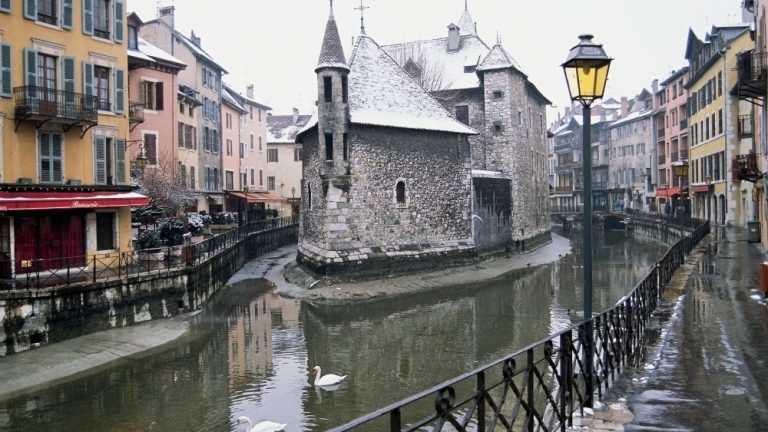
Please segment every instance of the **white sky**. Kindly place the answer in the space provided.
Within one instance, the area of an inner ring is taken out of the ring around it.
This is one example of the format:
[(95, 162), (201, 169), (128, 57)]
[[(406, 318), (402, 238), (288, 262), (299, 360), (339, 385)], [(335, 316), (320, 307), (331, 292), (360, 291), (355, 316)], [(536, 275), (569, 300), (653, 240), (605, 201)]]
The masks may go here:
[[(614, 58), (609, 76), (607, 96), (632, 98), (644, 88), (650, 89), (652, 79), (664, 80), (671, 71), (685, 65), (684, 52), (689, 27), (702, 39), (711, 26), (741, 23), (741, 0), (469, 0), (469, 10), (477, 24), (479, 36), (489, 45), (495, 43), (498, 30), (505, 48), (519, 63), (531, 80), (555, 106), (548, 115), (562, 111), (569, 102), (561, 65), (581, 33), (593, 33), (595, 42), (603, 44), (608, 55)], [(157, 5), (175, 5), (176, 29), (188, 36), (192, 29), (202, 40), (202, 47), (230, 73), (223, 80), (244, 94), (246, 85), (254, 83), (256, 99), (272, 107), (275, 114), (288, 114), (293, 106), (306, 113), (313, 109), (317, 94), (314, 70), (316, 66), (329, 9), (329, 0), (216, 0), (212, 2), (172, 0), (128, 0), (128, 11), (135, 11), (144, 22), (156, 18)], [(381, 45), (398, 42), (447, 36), (447, 25), (458, 20), (464, 8), (464, 0), (364, 0), (366, 32)], [(352, 37), (358, 34), (360, 25), (359, 0), (334, 0), (334, 12), (347, 58), (351, 55)]]

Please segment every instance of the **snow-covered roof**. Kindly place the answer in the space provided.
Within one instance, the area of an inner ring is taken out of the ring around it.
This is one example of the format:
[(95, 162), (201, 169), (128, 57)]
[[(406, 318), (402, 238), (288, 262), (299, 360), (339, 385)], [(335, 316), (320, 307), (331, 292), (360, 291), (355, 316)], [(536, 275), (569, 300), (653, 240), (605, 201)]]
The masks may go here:
[[(159, 48), (139, 36), (137, 40), (140, 53), (150, 57), (155, 60), (178, 65), (185, 67), (188, 65), (185, 62), (179, 59)], [(128, 54), (131, 54), (130, 49)]]
[(267, 118), (267, 143), (281, 144), (294, 143), (297, 135), (312, 119), (312, 115), (269, 115)]
[(132, 49), (128, 48), (127, 53), (128, 57), (154, 63), (155, 61), (154, 59), (148, 56), (137, 50)]
[(452, 117), (444, 107), (408, 75), (373, 39), (366, 35), (360, 35), (358, 39), (350, 61), (349, 88), (349, 103), (350, 119), (351, 123), (470, 134), (478, 133)]
[(616, 121), (610, 126), (613, 127), (621, 125), (635, 121), (643, 119), (652, 115), (654, 110), (648, 109), (639, 111), (633, 112), (627, 115), (627, 116)]
[(222, 101), (228, 104), (234, 108), (242, 113), (246, 113), (247, 111), (238, 101), (235, 95), (232, 94), (232, 90), (226, 86), (223, 86), (221, 94), (222, 96)]
[(160, 19), (155, 19), (143, 24), (146, 25), (156, 23), (165, 27), (176, 37), (181, 41), (198, 57), (203, 59), (220, 69), (224, 73), (228, 73), (220, 64), (213, 59), (213, 57), (187, 37), (167, 24), (167, 23)]
[(478, 88), (481, 84), (474, 68), (490, 53), (490, 49), (477, 35), (465, 35), (460, 38), (459, 51), (448, 52), (448, 37), (435, 39), (410, 42), (381, 46), (385, 51), (400, 64), (404, 64), (409, 58), (418, 63), (422, 59), (430, 64), (430, 69), (443, 70), (443, 88), (433, 90)]
[(477, 67), (477, 71), (486, 71), (513, 68), (526, 75), (516, 60), (509, 55), (500, 43), (496, 43), (489, 53), (481, 62)]
[(460, 35), (476, 35), (475, 23), (466, 7), (457, 25), (460, 30)]

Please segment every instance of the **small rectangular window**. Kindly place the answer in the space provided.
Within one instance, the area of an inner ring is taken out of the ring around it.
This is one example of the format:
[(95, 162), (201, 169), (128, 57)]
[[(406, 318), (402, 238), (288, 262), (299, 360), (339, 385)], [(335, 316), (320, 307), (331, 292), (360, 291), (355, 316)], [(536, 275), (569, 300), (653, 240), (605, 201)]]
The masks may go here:
[(324, 76), (326, 77), (323, 77), (324, 85), (324, 98), (325, 102), (332, 102), (332, 77), (328, 76)]
[(327, 161), (331, 161), (334, 159), (333, 154), (334, 154), (333, 149), (333, 134), (326, 134), (324, 135), (325, 143), (325, 147), (326, 159)]
[(115, 213), (96, 213), (96, 226), (97, 248), (99, 250), (110, 250), (115, 248)]
[(347, 103), (348, 101), (348, 79), (346, 76), (342, 76), (342, 99), (343, 103)]
[(503, 91), (496, 90), (498, 91), (493, 91), (493, 98), (495, 99), (499, 99), (503, 98), (504, 95)]
[(349, 151), (348, 148), (348, 135), (344, 132), (342, 139), (343, 137), (343, 160), (348, 160)]
[(268, 190), (273, 191), (275, 190), (275, 177), (273, 176), (268, 176), (267, 179), (267, 186)]
[(267, 162), (278, 162), (278, 150), (276, 149), (268, 149), (267, 152), (268, 152), (267, 157)]

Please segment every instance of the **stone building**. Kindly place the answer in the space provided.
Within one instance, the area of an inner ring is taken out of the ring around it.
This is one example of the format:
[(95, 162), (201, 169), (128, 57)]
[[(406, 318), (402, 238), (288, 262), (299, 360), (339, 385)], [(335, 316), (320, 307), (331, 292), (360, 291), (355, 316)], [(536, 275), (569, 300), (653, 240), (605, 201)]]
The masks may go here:
[[(373, 276), (424, 268), (467, 263), (480, 255), (527, 249), (550, 240), (547, 206), (548, 186), (545, 106), (550, 102), (542, 96), (499, 42), (490, 49), (473, 32), (462, 36), (459, 25), (449, 26), (449, 38), (444, 40), (441, 50), (457, 55), (439, 69), (458, 77), (454, 88), (434, 87), (431, 92), (425, 74), (429, 60), (422, 55), (409, 56), (403, 65), (397, 59), (397, 52), (410, 52), (408, 45), (382, 47), (363, 31), (347, 64), (332, 13), (327, 24), (318, 66), (318, 117), (296, 136), (303, 147), (302, 213), (297, 261), (321, 274), (342, 277)], [(461, 22), (472, 21), (466, 10)]]
[[(499, 41), (490, 47), (480, 37), (465, 2), (465, 8), (457, 24), (450, 23), (447, 36), (429, 40), (415, 41), (383, 46), (384, 50), (398, 62), (415, 80), (423, 85), (455, 118), (476, 130), (477, 134), (469, 137), (474, 183), (486, 183), (489, 177), (506, 180), (510, 191), (511, 218), (498, 220), (492, 212), (486, 212), (487, 205), (476, 200), (474, 213), (483, 218), (475, 228), (488, 234), (481, 247), (499, 248), (490, 241), (512, 242), (518, 249), (527, 249), (536, 244), (549, 241), (550, 223), (547, 204), (549, 193), (546, 106), (552, 104), (528, 78), (522, 68)], [(476, 193), (477, 199), (492, 199)]]

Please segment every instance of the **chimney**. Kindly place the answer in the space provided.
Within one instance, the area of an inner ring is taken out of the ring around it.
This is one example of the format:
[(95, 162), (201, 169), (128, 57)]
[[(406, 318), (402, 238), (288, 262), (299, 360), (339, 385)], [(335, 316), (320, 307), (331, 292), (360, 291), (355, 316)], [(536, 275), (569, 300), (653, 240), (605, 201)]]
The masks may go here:
[(175, 29), (175, 21), (174, 17), (175, 13), (175, 6), (167, 6), (158, 9), (158, 15), (161, 21), (165, 22), (171, 29)]
[(460, 28), (454, 24), (450, 24), (448, 27), (449, 32), (448, 35), (448, 52), (455, 52), (459, 51), (460, 45)]
[(249, 99), (253, 99), (254, 97), (254, 86), (255, 85), (251, 84), (247, 86), (246, 91), (246, 95)]
[(193, 44), (199, 48), (201, 47), (201, 39), (195, 35), (194, 30), (192, 30), (191, 33), (190, 39)]
[(621, 105), (620, 118), (625, 118), (628, 114), (629, 109), (628, 106), (628, 101), (627, 97), (622, 97), (621, 100)]
[(299, 109), (297, 108), (293, 108), (293, 125), (298, 124), (299, 118)]
[(652, 82), (652, 95), (655, 97), (659, 90), (659, 81), (658, 79), (654, 79)]

